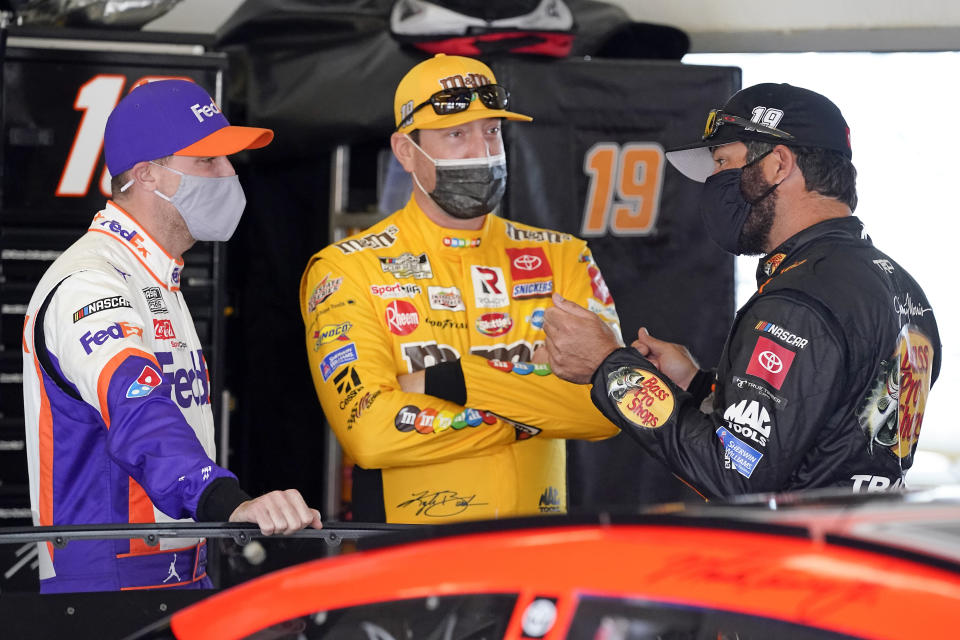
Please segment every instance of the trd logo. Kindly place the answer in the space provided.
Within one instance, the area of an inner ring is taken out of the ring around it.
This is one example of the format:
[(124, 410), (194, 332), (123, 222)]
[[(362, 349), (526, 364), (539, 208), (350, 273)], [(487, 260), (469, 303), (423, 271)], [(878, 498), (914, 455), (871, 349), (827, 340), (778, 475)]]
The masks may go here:
[(172, 398), (180, 407), (187, 409), (193, 404), (201, 405), (209, 404), (209, 382), (207, 366), (201, 349), (189, 352), (191, 361), (190, 368), (181, 368), (174, 370), (174, 356), (172, 352), (154, 352), (158, 362), (162, 368), (164, 382), (170, 384)]
[(91, 343), (98, 346), (103, 344), (110, 339), (121, 339), (133, 335), (142, 338), (143, 332), (142, 327), (125, 322), (119, 322), (111, 325), (105, 329), (93, 333), (88, 331), (78, 340), (87, 355), (92, 354)]

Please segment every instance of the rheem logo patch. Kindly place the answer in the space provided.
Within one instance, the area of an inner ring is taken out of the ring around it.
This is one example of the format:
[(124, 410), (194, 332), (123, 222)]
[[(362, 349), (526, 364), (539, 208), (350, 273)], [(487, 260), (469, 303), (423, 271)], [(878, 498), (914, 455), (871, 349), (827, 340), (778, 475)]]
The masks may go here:
[(126, 393), (126, 398), (140, 398), (145, 397), (150, 394), (153, 390), (159, 386), (162, 380), (162, 375), (150, 366), (145, 366), (135, 382), (131, 384)]
[(395, 300), (388, 304), (385, 310), (385, 319), (388, 329), (396, 335), (405, 336), (417, 329), (420, 320), (418, 312), (415, 306), (409, 302), (402, 300)]

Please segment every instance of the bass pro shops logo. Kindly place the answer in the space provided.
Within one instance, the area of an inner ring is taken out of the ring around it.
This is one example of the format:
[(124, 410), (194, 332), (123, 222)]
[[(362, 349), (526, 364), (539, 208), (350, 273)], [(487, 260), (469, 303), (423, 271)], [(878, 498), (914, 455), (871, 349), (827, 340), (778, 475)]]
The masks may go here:
[(607, 384), (608, 396), (614, 401), (621, 416), (634, 425), (645, 428), (656, 428), (661, 426), (672, 417), (675, 407), (675, 400), (669, 387), (654, 373), (645, 369), (623, 366), (608, 375)]

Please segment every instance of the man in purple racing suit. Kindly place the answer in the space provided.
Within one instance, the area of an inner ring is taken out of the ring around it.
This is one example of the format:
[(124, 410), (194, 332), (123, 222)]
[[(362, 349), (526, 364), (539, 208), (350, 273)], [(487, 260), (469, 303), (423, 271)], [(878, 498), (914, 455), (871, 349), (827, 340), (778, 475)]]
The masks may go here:
[[(297, 490), (275, 491), (252, 499), (241, 490), (235, 475), (215, 463), (214, 424), (210, 404), (210, 378), (197, 334), (180, 289), (184, 253), (198, 240), (225, 241), (231, 236), (245, 207), (245, 197), (227, 154), (268, 145), (274, 135), (271, 130), (230, 126), (210, 96), (197, 84), (184, 80), (163, 80), (139, 86), (119, 102), (107, 121), (103, 146), (112, 181), (112, 199), (93, 219), (87, 232), (52, 264), (39, 283), (28, 306), (23, 335), (24, 399), (31, 503), (34, 525), (171, 522), (180, 520), (249, 522), (258, 524), (265, 535), (321, 526), (320, 513), (308, 507)], [(74, 541), (61, 549), (39, 543), (41, 593), (209, 586), (204, 539), (165, 539), (154, 548), (139, 540)]]

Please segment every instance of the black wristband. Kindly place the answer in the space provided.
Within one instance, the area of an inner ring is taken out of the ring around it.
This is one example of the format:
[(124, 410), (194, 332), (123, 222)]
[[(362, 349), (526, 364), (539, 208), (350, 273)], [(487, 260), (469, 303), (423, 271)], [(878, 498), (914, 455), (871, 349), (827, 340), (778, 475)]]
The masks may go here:
[(700, 405), (707, 396), (711, 393), (713, 384), (715, 379), (715, 374), (713, 371), (699, 370), (691, 381), (687, 388), (687, 392), (691, 395), (696, 405)]
[(240, 488), (237, 480), (230, 477), (220, 477), (211, 482), (203, 492), (198, 501), (195, 520), (199, 522), (227, 522), (235, 509), (242, 503), (252, 498)]
[(461, 363), (459, 359), (451, 361), (444, 362), (425, 369), (424, 390), (425, 394), (449, 401), (462, 406), (466, 404), (467, 395)]

